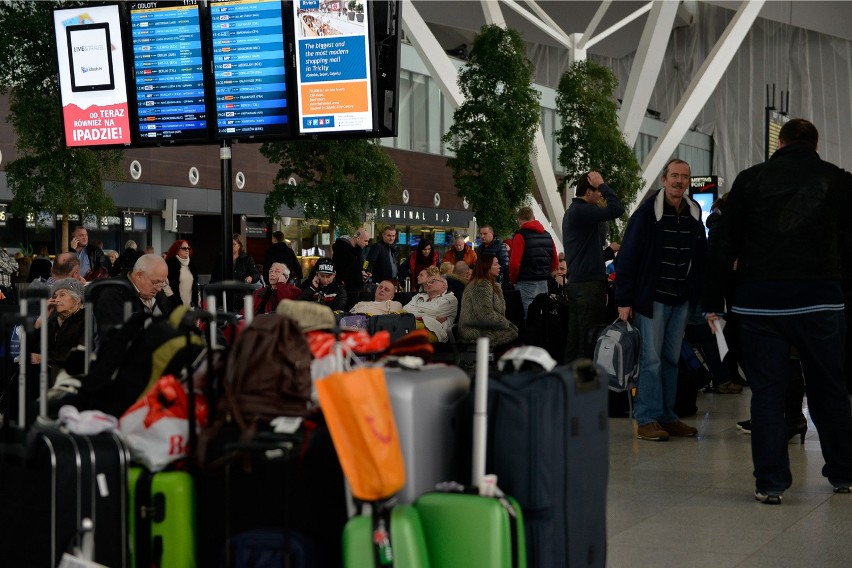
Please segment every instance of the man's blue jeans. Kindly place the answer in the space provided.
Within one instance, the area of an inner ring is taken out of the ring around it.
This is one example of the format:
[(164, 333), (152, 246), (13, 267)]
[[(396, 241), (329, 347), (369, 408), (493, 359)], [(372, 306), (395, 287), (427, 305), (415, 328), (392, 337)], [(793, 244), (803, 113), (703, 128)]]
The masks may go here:
[(640, 366), (634, 409), (636, 421), (640, 426), (655, 421), (663, 424), (677, 421), (678, 417), (673, 411), (677, 390), (678, 364), (682, 342), (689, 312), (688, 301), (675, 306), (653, 302), (653, 319), (639, 314), (635, 314), (635, 322), (641, 336)]
[(773, 316), (739, 315), (744, 370), (752, 388), (751, 409), (752, 431), (751, 441), (756, 489), (764, 493), (779, 493), (789, 488), (792, 478), (789, 465), (788, 440), (785, 418), (785, 399), (789, 374), (787, 370), (789, 349), (792, 344), (798, 348), (806, 384), (809, 412), (818, 432), (825, 465), (821, 473), (832, 483), (852, 483), (852, 413), (843, 370), (846, 327), (843, 311), (824, 311), (797, 315)]
[(548, 289), (546, 280), (540, 281), (519, 281), (514, 285), (520, 292), (524, 313), (524, 318), (526, 318), (529, 305), (530, 305), (536, 296), (542, 293), (547, 293)]

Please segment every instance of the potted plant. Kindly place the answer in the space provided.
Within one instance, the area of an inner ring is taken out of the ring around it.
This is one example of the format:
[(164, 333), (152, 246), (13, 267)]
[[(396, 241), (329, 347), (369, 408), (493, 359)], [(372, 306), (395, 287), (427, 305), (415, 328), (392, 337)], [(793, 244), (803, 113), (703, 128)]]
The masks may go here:
[(347, 14), (349, 20), (354, 20), (355, 18), (356, 0), (350, 0), (347, 5), (349, 10)]
[(363, 12), (364, 8), (363, 3), (360, 3), (355, 6), (356, 18), (357, 22), (363, 22), (364, 20), (364, 14)]

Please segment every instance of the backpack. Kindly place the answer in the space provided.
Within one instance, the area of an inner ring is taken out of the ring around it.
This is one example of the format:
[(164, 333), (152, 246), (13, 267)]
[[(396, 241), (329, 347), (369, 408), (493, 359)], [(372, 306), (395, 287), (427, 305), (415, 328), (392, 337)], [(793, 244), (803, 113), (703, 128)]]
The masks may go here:
[(629, 323), (619, 319), (606, 327), (596, 341), (594, 352), (594, 361), (599, 366), (603, 380), (607, 383), (610, 390), (617, 392), (623, 392), (631, 388), (638, 375), (639, 369), (640, 346), (641, 344), (639, 331)]
[(217, 438), (224, 424), (234, 422), (239, 429), (241, 442), (250, 442), (259, 428), (266, 427), (273, 419), (281, 416), (306, 417), (314, 411), (311, 397), (312, 385), (310, 366), (312, 357), (306, 338), (294, 320), (279, 314), (261, 314), (239, 333), (230, 349), (227, 361), (221, 395), (215, 406), (215, 418), (199, 439), (198, 458), (200, 463), (205, 465), (208, 443)]

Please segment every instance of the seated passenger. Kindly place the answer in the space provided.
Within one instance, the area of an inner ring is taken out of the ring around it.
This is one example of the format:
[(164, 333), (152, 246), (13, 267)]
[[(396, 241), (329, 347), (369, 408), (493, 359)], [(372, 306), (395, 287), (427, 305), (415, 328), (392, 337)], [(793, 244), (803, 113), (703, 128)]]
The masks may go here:
[(302, 290), (288, 282), (290, 271), (286, 264), (279, 262), (273, 262), (270, 267), (268, 275), (269, 281), (268, 285), (253, 292), (253, 302), (255, 314), (271, 313), (275, 312), (277, 305), (284, 299), (297, 300), (302, 293)]
[(310, 281), (305, 287), (298, 299), (306, 301), (312, 301), (320, 303), (329, 307), (334, 311), (344, 311), (347, 304), (347, 296), (346, 291), (343, 285), (335, 281), (335, 270), (333, 262), (330, 259), (322, 258), (316, 262), (316, 273)]
[(424, 269), (417, 273), (416, 280), (416, 285), (415, 289), (418, 293), (425, 291), (425, 284), (429, 278), (434, 277), (440, 277), (440, 272), (438, 268), (439, 267), (431, 266)]
[(495, 280), (500, 273), (500, 265), (495, 255), (488, 253), (479, 254), (473, 273), (472, 278), (465, 288), (462, 298), (458, 330), (458, 340), (468, 342), (475, 341), (480, 335), (480, 331), (468, 324), (482, 322), (496, 323), (499, 327), (486, 331), (493, 347), (512, 342), (518, 337), (518, 328), (505, 317), (506, 305), (500, 287)]
[(390, 280), (386, 280), (379, 283), (376, 289), (374, 301), (364, 301), (356, 303), (350, 311), (352, 314), (363, 314), (372, 315), (389, 314), (402, 311), (402, 303), (393, 300), (395, 292), (395, 286)]
[(455, 296), (448, 291), (446, 281), (439, 276), (430, 276), (424, 285), (425, 291), (415, 295), (409, 303), (404, 306), (403, 311), (416, 315), (418, 329), (426, 328), (429, 332), (430, 342), (448, 342), (448, 333), (452, 326), (457, 310), (458, 302)]
[[(84, 343), (84, 312), (83, 307), (84, 287), (82, 283), (75, 279), (67, 278), (55, 282), (52, 286), (53, 296), (48, 300), (47, 339), (47, 360), (50, 376), (50, 385), (54, 382), (59, 372), (64, 368), (66, 360), (71, 351)], [(39, 350), (38, 332), (35, 332), (28, 341), (31, 365), (39, 365), (41, 361)], [(35, 323), (35, 329), (39, 330), (44, 323), (39, 316)]]

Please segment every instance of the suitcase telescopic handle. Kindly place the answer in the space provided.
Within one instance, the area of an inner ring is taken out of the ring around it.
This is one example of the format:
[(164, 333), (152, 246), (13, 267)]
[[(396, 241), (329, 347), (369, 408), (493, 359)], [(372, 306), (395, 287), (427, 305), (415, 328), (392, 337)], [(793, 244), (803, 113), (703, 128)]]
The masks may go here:
[(495, 322), (487, 321), (476, 321), (465, 324), (479, 330), (480, 334), (476, 344), (475, 397), (474, 402), (472, 474), (471, 481), (476, 487), (481, 487), (483, 477), (485, 476), (487, 439), (487, 405), (488, 369), (490, 342), (487, 331), (500, 327)]
[(84, 295), (85, 293), (85, 301), (89, 302), (97, 298), (98, 295), (106, 288), (118, 287), (125, 288), (128, 292), (132, 292), (133, 289), (129, 281), (125, 278), (118, 278), (114, 279), (103, 279), (94, 281), (86, 285)]

